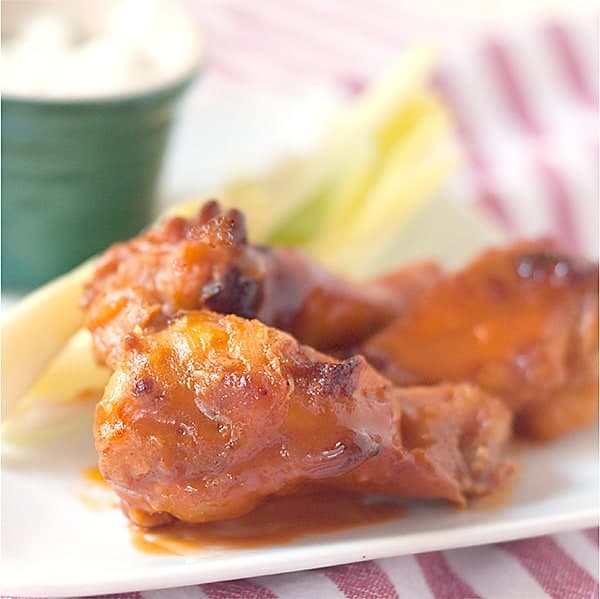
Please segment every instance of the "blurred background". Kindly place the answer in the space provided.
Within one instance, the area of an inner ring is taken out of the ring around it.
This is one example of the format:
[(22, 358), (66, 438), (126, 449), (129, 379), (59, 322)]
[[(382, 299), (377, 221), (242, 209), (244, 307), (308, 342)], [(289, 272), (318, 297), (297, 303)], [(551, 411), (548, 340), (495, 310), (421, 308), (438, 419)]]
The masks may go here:
[[(310, 222), (310, 214), (328, 213), (332, 228), (357, 219), (376, 204), (382, 212), (414, 195), (414, 204), (423, 204), (440, 195), (484, 211), (500, 230), (513, 236), (551, 234), (576, 251), (598, 256), (598, 5), (593, 1), (448, 2), (423, 0), (417, 4), (383, 0), (263, 0), (251, 3), (241, 0), (108, 1), (86, 3), (84, 24), (75, 2), (19, 0), (20, 13), (45, 17), (33, 23), (6, 10), (11, 0), (3, 0), (2, 288), (31, 288), (75, 265), (113, 241), (130, 236), (176, 202), (217, 194), (254, 212), (291, 202), (265, 233), (250, 215), (251, 225), (263, 239), (305, 243), (310, 249), (323, 246), (285, 224), (286, 218)], [(390, 153), (384, 133), (388, 132), (405, 180), (387, 184), (392, 199), (375, 200), (374, 184), (348, 183), (364, 163), (355, 161), (378, 139), (377, 170)], [(288, 199), (288, 191), (317, 172), (314, 164), (327, 164), (331, 153), (341, 157), (326, 175), (336, 182), (335, 202), (311, 189), (308, 200)], [(278, 186), (271, 185), (272, 169), (288, 157), (318, 156), (309, 168), (302, 162), (278, 173)], [(439, 101), (449, 122), (432, 130)], [(262, 204), (249, 197), (258, 188), (267, 199)], [(394, 218), (402, 223), (411, 211), (403, 208)], [(352, 238), (366, 244), (367, 232), (357, 233)], [(67, 14), (70, 24), (48, 17)], [(448, 143), (460, 148), (448, 159)], [(348, 195), (358, 209), (350, 215)]]

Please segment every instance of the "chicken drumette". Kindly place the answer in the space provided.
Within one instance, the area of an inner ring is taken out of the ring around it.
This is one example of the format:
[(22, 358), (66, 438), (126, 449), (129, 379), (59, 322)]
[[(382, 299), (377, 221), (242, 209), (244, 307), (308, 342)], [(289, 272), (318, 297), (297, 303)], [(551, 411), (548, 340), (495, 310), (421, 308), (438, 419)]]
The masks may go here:
[[(296, 250), (265, 248), (248, 244), (240, 212), (221, 212), (216, 203), (209, 203), (191, 220), (175, 218), (129, 242), (114, 246), (101, 259), (83, 301), (98, 357), (115, 370), (97, 409), (95, 432), (101, 472), (114, 487), (133, 522), (152, 527), (177, 519), (196, 523), (242, 516), (272, 494), (292, 493), (313, 486), (405, 497), (446, 499), (457, 503), (500, 486), (514, 468), (501, 455), (511, 432), (511, 412), (516, 413), (518, 429), (535, 438), (550, 438), (590, 420), (597, 404), (598, 308), (598, 266), (563, 255), (547, 242), (525, 243), (487, 253), (458, 275), (444, 275), (434, 263), (412, 267), (360, 286), (330, 275)], [(341, 361), (316, 350), (336, 351), (341, 356), (358, 345), (387, 379), (360, 356)]]
[(397, 319), (366, 342), (363, 347), (365, 355), (383, 373), (397, 385), (433, 384), (441, 382), (473, 382), (502, 399), (516, 415), (516, 429), (530, 438), (548, 440), (592, 422), (596, 413), (598, 400), (598, 264), (565, 255), (552, 243), (543, 241), (518, 243), (509, 248), (488, 251), (461, 272), (442, 278), (407, 307)]
[(266, 497), (315, 485), (405, 497), (444, 498), (460, 504), (467, 498), (499, 486), (513, 467), (502, 458), (502, 450), (510, 434), (510, 414), (502, 403), (471, 385), (442, 385), (428, 388), (396, 389), (358, 356), (341, 362), (300, 344), (289, 335), (258, 322), (202, 310), (183, 315), (158, 332), (126, 335), (123, 352), (96, 412), (95, 434), (100, 470), (121, 497), (125, 511), (134, 522), (149, 527), (177, 519), (193, 522), (227, 519), (247, 513)]
[(208, 202), (193, 219), (172, 218), (134, 239), (111, 247), (99, 260), (93, 280), (89, 283), (82, 302), (86, 315), (86, 326), (92, 331), (98, 359), (106, 363), (119, 363), (122, 336), (137, 329), (158, 330), (183, 310), (207, 308), (216, 312), (254, 318), (291, 333), (300, 341), (323, 351), (343, 350), (356, 344), (389, 322), (403, 308), (407, 299), (433, 283), (439, 273), (431, 264), (413, 267), (390, 278), (360, 286), (329, 273), (298, 250), (257, 246), (248, 243), (242, 214), (236, 210), (222, 212), (216, 202)]

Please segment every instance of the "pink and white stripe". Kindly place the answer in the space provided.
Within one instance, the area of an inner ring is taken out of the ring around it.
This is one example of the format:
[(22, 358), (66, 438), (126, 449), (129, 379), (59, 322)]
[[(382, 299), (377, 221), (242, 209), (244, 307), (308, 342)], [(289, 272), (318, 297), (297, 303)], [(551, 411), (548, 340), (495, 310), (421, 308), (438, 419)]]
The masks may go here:
[(510, 232), (516, 235), (550, 234), (561, 239), (569, 248), (597, 256), (598, 252), (598, 19), (580, 17), (569, 22), (555, 21), (501, 33), (474, 32), (466, 19), (453, 18), (451, 13), (418, 14), (404, 3), (382, 0), (366, 3), (359, 0), (262, 0), (259, 4), (238, 0), (181, 0), (199, 17), (206, 34), (210, 62), (204, 84), (208, 89), (222, 85), (260, 86), (280, 91), (324, 82), (351, 93), (361, 89), (411, 42), (426, 41), (440, 47), (440, 67), (433, 80), (453, 111), (471, 164), (467, 177), (467, 199), (483, 206)]
[(309, 596), (324, 599), (468, 599), (474, 598), (493, 599), (598, 599), (598, 528), (585, 530), (485, 546), (368, 561), (317, 570), (163, 590), (135, 592), (100, 596), (104, 599), (304, 599)]

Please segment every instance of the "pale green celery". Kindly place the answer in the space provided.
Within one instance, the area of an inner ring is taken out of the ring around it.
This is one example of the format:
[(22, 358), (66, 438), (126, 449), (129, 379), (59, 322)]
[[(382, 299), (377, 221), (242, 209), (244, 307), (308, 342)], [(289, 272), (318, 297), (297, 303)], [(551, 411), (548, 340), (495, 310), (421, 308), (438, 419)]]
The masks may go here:
[(324, 187), (321, 191), (317, 192), (311, 200), (301, 203), (296, 212), (294, 213), (268, 236), (266, 242), (273, 245), (296, 246), (304, 246), (314, 235), (318, 233), (323, 224), (322, 217), (323, 213), (327, 208), (329, 198), (331, 194), (331, 189), (332, 183)]
[(16, 418), (3, 422), (0, 431), (2, 442), (23, 445), (42, 443), (69, 434), (80, 431), (89, 430), (92, 434), (94, 415), (95, 401), (80, 401), (72, 403), (66, 403), (58, 404), (41, 398), (32, 404)]

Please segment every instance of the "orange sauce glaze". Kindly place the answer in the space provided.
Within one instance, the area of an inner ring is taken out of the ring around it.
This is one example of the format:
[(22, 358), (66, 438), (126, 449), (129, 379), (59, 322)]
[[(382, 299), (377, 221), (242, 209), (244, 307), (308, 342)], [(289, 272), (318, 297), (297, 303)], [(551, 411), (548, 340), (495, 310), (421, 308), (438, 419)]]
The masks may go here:
[(88, 509), (96, 511), (104, 511), (108, 509), (113, 509), (119, 507), (119, 500), (108, 483), (104, 479), (96, 466), (93, 466), (82, 469), (81, 473), (84, 480), (84, 484), (76, 493), (77, 497)]
[(472, 500), (469, 505), (469, 509), (473, 511), (484, 511), (500, 509), (507, 506), (512, 502), (514, 493), (518, 480), (519, 471), (517, 471), (514, 476), (502, 486), (488, 494)]
[(131, 526), (132, 542), (136, 548), (147, 553), (185, 555), (209, 548), (246, 549), (283, 544), (298, 538), (310, 535), (330, 533), (386, 522), (404, 515), (405, 510), (396, 503), (377, 501), (359, 496), (332, 492), (320, 492), (311, 494), (274, 497), (262, 504), (252, 512), (238, 519), (200, 524), (192, 524), (180, 522), (150, 531)]
[[(132, 543), (135, 548), (146, 553), (166, 555), (184, 555), (211, 548), (248, 549), (283, 544), (305, 536), (331, 533), (385, 522), (405, 516), (405, 508), (397, 503), (373, 500), (362, 496), (330, 491), (321, 491), (298, 495), (273, 497), (245, 516), (238, 519), (200, 524), (192, 524), (181, 522), (149, 530), (130, 525)], [(510, 503), (514, 489), (514, 483), (504, 486), (494, 493), (471, 501), (470, 508), (477, 511), (501, 508)], [(88, 482), (110, 488), (96, 466), (82, 470), (83, 477)], [(117, 507), (116, 501), (111, 507)]]
[(82, 470), (83, 477), (87, 482), (101, 485), (103, 486), (110, 487), (103, 477), (99, 470), (97, 466), (90, 466), (92, 467), (87, 467)]

